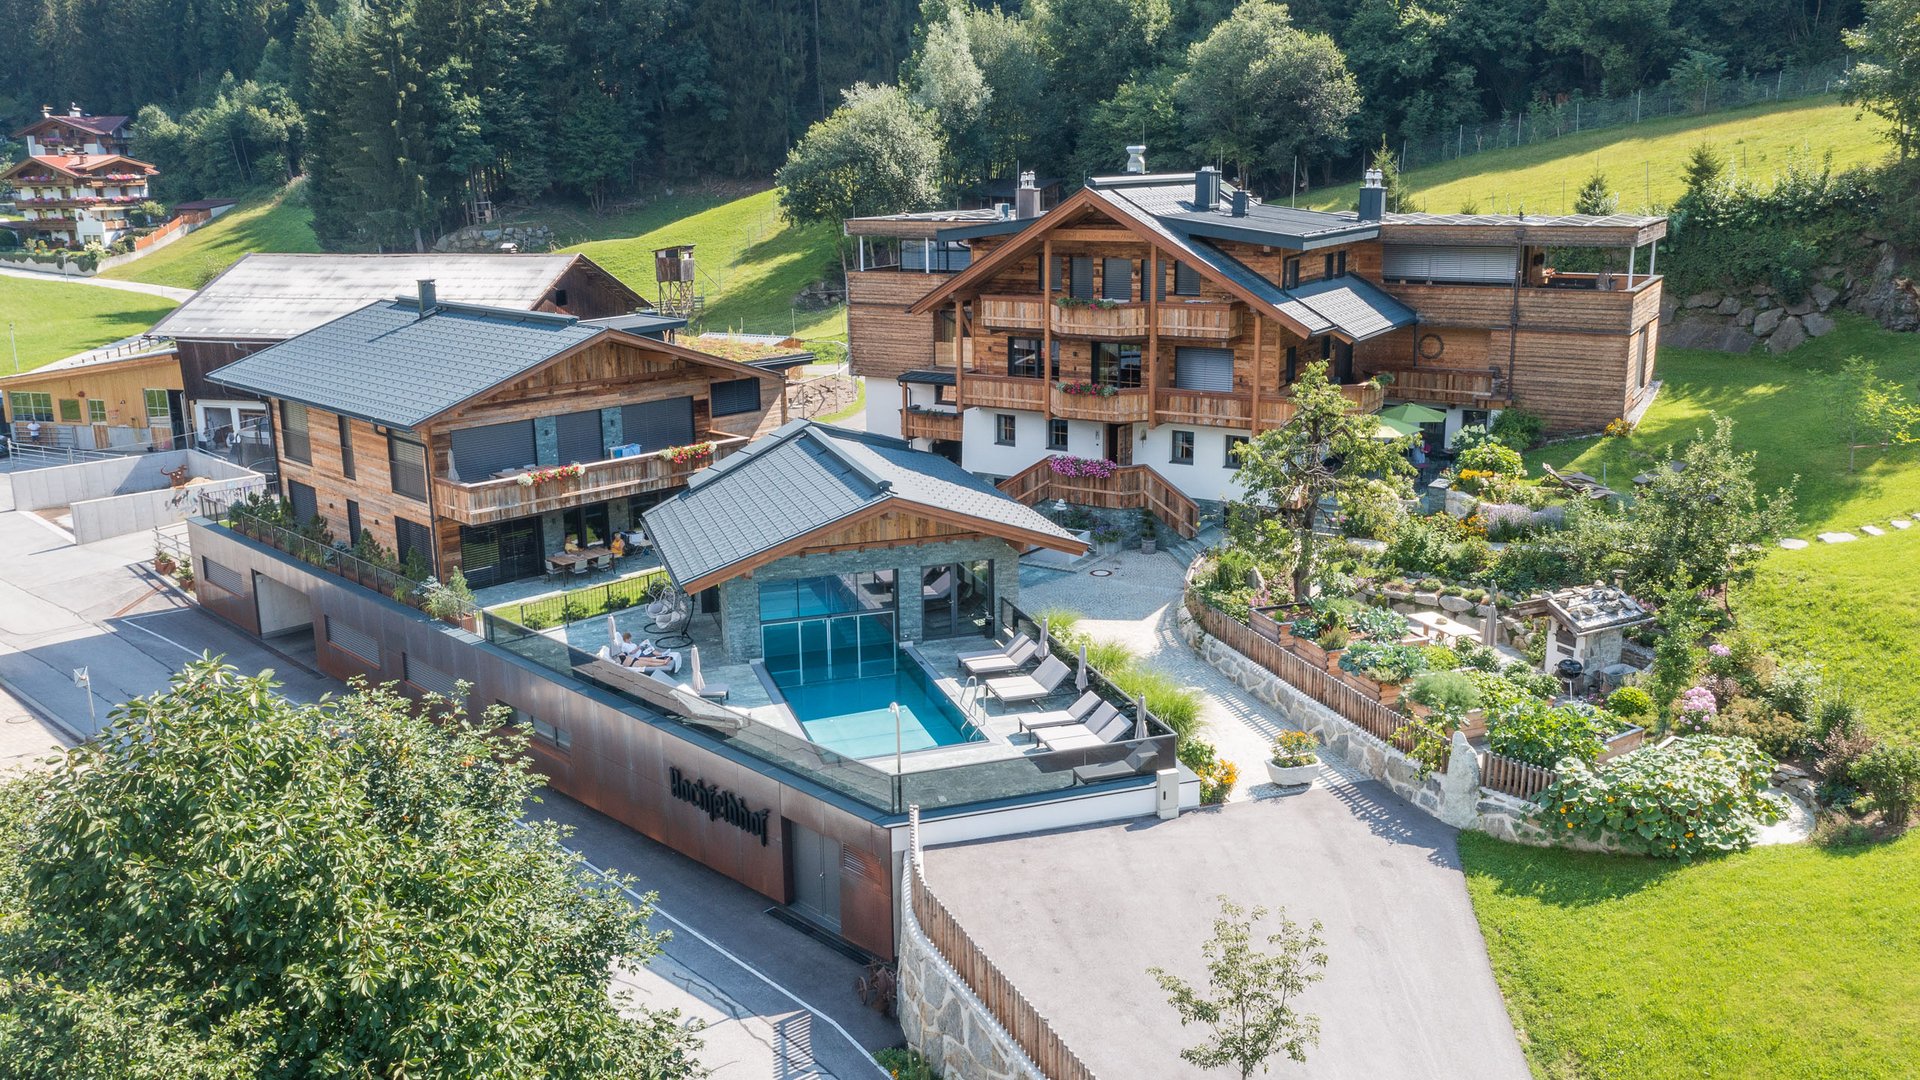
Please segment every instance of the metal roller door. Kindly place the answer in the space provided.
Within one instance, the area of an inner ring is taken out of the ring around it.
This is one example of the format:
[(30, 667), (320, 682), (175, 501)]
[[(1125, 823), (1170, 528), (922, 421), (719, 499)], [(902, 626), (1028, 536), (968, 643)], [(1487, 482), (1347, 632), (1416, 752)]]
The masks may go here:
[(563, 415), (556, 418), (557, 453), (560, 463), (589, 463), (604, 460), (607, 456), (605, 449), (601, 414), (599, 410), (590, 410)]
[(1514, 248), (1493, 246), (1475, 247), (1436, 245), (1390, 244), (1383, 246), (1383, 278), (1390, 280), (1512, 284), (1517, 268), (1517, 256)]
[(1178, 389), (1212, 392), (1233, 392), (1233, 351), (1227, 348), (1181, 347), (1175, 349), (1175, 384)]
[(534, 428), (532, 420), (454, 430), (450, 435), (453, 474), (466, 482), (482, 480), (499, 471), (531, 465), (536, 462)]
[(644, 453), (692, 443), (694, 439), (694, 398), (687, 396), (658, 401), (627, 405), (622, 408), (623, 438), (629, 443), (638, 443)]

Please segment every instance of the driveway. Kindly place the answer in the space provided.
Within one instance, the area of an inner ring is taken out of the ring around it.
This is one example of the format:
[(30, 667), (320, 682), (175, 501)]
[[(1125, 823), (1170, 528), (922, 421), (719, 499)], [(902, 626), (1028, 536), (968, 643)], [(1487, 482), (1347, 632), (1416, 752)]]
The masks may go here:
[(183, 302), (194, 294), (194, 290), (130, 281), (93, 277), (78, 277), (53, 273), (37, 272), (11, 267), (0, 267), (0, 276), (13, 277), (41, 281), (67, 282), (77, 285), (114, 289), (162, 297), (178, 302)]

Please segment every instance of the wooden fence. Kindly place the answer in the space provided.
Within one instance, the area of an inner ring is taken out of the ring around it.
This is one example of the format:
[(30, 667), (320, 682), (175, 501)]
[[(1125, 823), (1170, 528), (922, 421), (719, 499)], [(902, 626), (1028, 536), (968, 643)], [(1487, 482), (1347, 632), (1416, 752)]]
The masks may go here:
[(1487, 750), (1479, 755), (1482, 787), (1530, 800), (1559, 779), (1556, 771), (1514, 759)]
[(1029, 506), (1054, 499), (1108, 509), (1134, 509), (1145, 507), (1182, 537), (1191, 538), (1199, 532), (1199, 506), (1149, 466), (1140, 464), (1115, 467), (1111, 477), (1064, 476), (1054, 472), (1047, 457), (999, 484), (1001, 491)]
[[(1190, 590), (1186, 599), (1188, 609), (1204, 630), (1356, 726), (1403, 752), (1411, 752), (1415, 739), (1401, 729), (1413, 721), (1408, 716), (1374, 699), (1321, 667), (1313, 664), (1286, 647), (1255, 632), (1251, 627), (1217, 610)], [(1448, 765), (1444, 759), (1435, 764), (1435, 771), (1444, 771)]]
[(919, 836), (919, 811), (917, 806), (909, 808), (910, 830), (907, 876), (912, 914), (924, 934), (996, 1020), (1049, 1080), (1094, 1080), (1094, 1075), (1028, 1000), (981, 949), (929, 887), (924, 877)]

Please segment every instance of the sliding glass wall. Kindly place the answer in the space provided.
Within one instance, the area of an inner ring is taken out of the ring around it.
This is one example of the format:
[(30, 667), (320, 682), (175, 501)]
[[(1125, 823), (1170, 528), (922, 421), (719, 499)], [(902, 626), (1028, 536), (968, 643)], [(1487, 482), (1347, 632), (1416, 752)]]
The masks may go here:
[(894, 669), (897, 603), (894, 571), (869, 572), (762, 583), (759, 593), (763, 661), (772, 676), (786, 685), (889, 674)]
[(926, 640), (976, 635), (991, 636), (993, 629), (993, 560), (980, 560), (971, 562), (926, 566), (921, 569), (922, 637)]

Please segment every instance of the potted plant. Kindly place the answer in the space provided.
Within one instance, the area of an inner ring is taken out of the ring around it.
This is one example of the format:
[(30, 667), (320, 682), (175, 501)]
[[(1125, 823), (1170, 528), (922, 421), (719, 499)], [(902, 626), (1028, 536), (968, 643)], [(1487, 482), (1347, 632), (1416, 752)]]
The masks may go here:
[(176, 563), (172, 555), (163, 549), (157, 547), (155, 551), (152, 564), (156, 572), (162, 575), (171, 575), (176, 567)]
[(1153, 554), (1157, 549), (1157, 522), (1151, 511), (1143, 508), (1140, 515), (1140, 549), (1143, 554)]
[(1287, 731), (1275, 739), (1271, 755), (1265, 764), (1271, 782), (1279, 786), (1296, 786), (1310, 783), (1317, 773), (1318, 755), (1318, 742), (1312, 735), (1298, 731)]
[(1099, 552), (1104, 555), (1113, 553), (1123, 535), (1120, 530), (1109, 526), (1101, 528), (1093, 532), (1093, 538), (1099, 546)]

